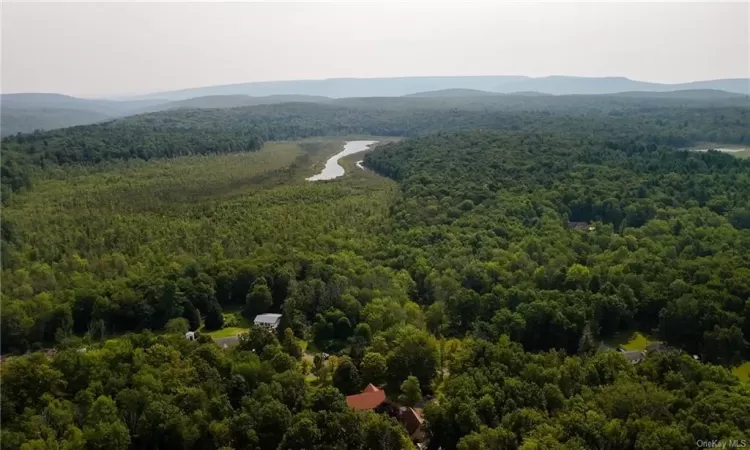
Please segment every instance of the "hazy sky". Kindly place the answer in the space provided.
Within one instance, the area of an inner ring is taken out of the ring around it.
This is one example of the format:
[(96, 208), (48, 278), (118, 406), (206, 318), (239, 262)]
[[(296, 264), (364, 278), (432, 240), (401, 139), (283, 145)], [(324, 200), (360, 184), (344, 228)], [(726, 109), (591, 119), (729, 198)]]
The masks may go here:
[(346, 77), (374, 77), (424, 75), (531, 75), (625, 76), (639, 80), (669, 82), (750, 76), (750, 7), (747, 1), (735, 3), (503, 3), (435, 2), (413, 1), (409, 3), (361, 2), (337, 3), (106, 3), (4, 2), (2, 6), (2, 92), (56, 92), (81, 96), (117, 95), (251, 81)]

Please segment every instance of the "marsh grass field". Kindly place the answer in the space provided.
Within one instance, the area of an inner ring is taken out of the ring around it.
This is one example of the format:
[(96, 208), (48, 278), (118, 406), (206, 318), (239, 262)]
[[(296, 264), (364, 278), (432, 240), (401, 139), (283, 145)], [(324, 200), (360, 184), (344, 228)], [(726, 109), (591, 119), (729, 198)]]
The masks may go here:
[(124, 162), (88, 170), (81, 168), (67, 178), (42, 180), (26, 195), (16, 197), (3, 211), (5, 217), (35, 249), (35, 260), (53, 261), (74, 255), (94, 262), (113, 255), (125, 259), (130, 269), (147, 271), (152, 264), (164, 265), (164, 257), (179, 260), (198, 258), (205, 253), (220, 254), (224, 257), (245, 257), (262, 251), (283, 252), (323, 246), (333, 250), (343, 247), (356, 251), (368, 245), (370, 231), (386, 224), (389, 201), (395, 193), (395, 182), (356, 168), (352, 157), (342, 161), (347, 167), (346, 176), (334, 182), (312, 183), (305, 181), (329, 157), (338, 152), (347, 138), (319, 138), (301, 141), (268, 143), (257, 152), (207, 156), (190, 156), (146, 162)]

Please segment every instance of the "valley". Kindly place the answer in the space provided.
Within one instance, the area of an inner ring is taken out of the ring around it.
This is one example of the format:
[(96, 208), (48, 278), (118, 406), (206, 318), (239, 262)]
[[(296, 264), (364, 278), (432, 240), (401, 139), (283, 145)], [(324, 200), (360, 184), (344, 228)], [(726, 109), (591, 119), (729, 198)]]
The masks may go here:
[(0, 450), (674, 450), (748, 447), (750, 440), (750, 3), (746, 2), (404, 2), (2, 2), (2, 84), (0, 88)]
[[(668, 430), (677, 450), (696, 438), (695, 423), (720, 406), (705, 426), (716, 435), (741, 436), (747, 428), (748, 366), (750, 251), (750, 161), (724, 153), (680, 150), (718, 141), (729, 148), (747, 146), (750, 108), (688, 99), (683, 107), (662, 99), (556, 98), (547, 110), (510, 109), (480, 95), (438, 101), (363, 99), (337, 104), (291, 103), (222, 109), (182, 109), (130, 116), (111, 122), (10, 137), (3, 140), (2, 299), (3, 446), (20, 449), (43, 438), (70, 445), (80, 438), (124, 449), (153, 446), (197, 448), (291, 448), (313, 429), (315, 448), (399, 449), (421, 444), (459, 450), (491, 448), (499, 438), (514, 450), (540, 442), (577, 443), (618, 442), (619, 448), (634, 448)], [(383, 390), (381, 403), (363, 412), (349, 404), (371, 385)], [(84, 407), (115, 412), (98, 421), (77, 422), (72, 412)], [(418, 408), (421, 434), (411, 435), (399, 407)], [(259, 315), (281, 314), (276, 332), (252, 324)], [(24, 424), (54, 412), (64, 418), (29, 432)], [(570, 425), (593, 422), (589, 431)], [(169, 424), (166, 434), (153, 424)]]

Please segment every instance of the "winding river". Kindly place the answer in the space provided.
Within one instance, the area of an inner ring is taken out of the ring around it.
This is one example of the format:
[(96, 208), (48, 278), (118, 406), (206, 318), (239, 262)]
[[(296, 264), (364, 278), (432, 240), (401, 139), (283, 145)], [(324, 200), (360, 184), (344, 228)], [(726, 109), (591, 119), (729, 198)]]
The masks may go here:
[(357, 141), (349, 141), (345, 143), (343, 150), (327, 160), (325, 166), (322, 171), (318, 174), (306, 179), (310, 181), (331, 180), (342, 176), (345, 174), (345, 170), (338, 162), (341, 158), (352, 154), (362, 152), (368, 150), (370, 146), (378, 142), (379, 141), (363, 140)]

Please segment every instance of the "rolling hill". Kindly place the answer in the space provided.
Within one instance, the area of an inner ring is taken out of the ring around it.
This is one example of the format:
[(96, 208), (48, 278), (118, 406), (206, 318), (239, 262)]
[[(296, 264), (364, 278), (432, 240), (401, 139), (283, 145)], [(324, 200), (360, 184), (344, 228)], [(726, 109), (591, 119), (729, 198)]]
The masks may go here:
[(524, 97), (548, 97), (553, 95), (534, 91), (525, 91), (506, 93), (502, 93), (471, 89), (445, 89), (443, 90), (429, 91), (416, 93), (402, 96), (406, 98), (481, 98), (507, 96)]
[(492, 91), (497, 86), (506, 83), (524, 80), (528, 77), (518, 76), (485, 76), (451, 77), (422, 77), (376, 78), (342, 78), (330, 79), (257, 82), (202, 87), (157, 93), (134, 97), (138, 99), (154, 99), (163, 98), (171, 100), (182, 100), (197, 97), (215, 95), (240, 95), (259, 96), (286, 95), (290, 94), (320, 96), (336, 98), (353, 97), (372, 97), (401, 96), (422, 92), (449, 89), (470, 89)]
[(329, 97), (301, 95), (275, 95), (260, 97), (254, 97), (243, 95), (219, 95), (199, 97), (179, 101), (149, 100), (118, 100), (86, 99), (57, 94), (6, 94), (1, 97), (0, 136), (8, 136), (19, 132), (26, 133), (38, 130), (47, 130), (96, 123), (136, 114), (148, 113), (174, 109), (230, 108), (285, 103), (325, 103), (331, 101)]
[(743, 99), (748, 95), (714, 89), (692, 89), (690, 90), (680, 90), (665, 92), (630, 91), (617, 93), (611, 95), (619, 97), (650, 98), (673, 99), (713, 100), (724, 99)]
[(430, 97), (428, 98), (447, 97), (482, 97), (498, 95), (497, 93), (493, 92), (474, 89), (443, 89), (440, 90), (421, 92), (405, 95), (404, 97), (417, 98)]
[(161, 92), (137, 97), (133, 99), (158, 99), (181, 100), (197, 97), (219, 95), (242, 95), (257, 96), (286, 95), (291, 94), (321, 96), (336, 98), (353, 97), (377, 97), (402, 96), (432, 91), (453, 90), (474, 90), (501, 93), (534, 92), (558, 95), (575, 94), (610, 94), (628, 91), (662, 92), (678, 90), (715, 89), (744, 94), (750, 94), (750, 79), (730, 79), (701, 81), (677, 84), (667, 84), (638, 81), (622, 77), (589, 77), (553, 76), (534, 78), (522, 76), (466, 76), (464, 77), (408, 77), (386, 78), (343, 78), (333, 79), (257, 82), (203, 87), (173, 91)]
[(0, 115), (0, 136), (4, 137), (18, 133), (28, 133), (38, 130), (48, 130), (95, 123), (111, 120), (114, 116), (95, 111), (84, 109), (39, 107), (41, 108), (15, 108), (3, 106)]
[[(94, 123), (131, 115), (175, 109), (198, 108), (231, 108), (286, 103), (332, 103), (343, 106), (373, 108), (460, 107), (473, 109), (496, 108), (528, 108), (554, 110), (572, 105), (590, 105), (592, 109), (598, 109), (602, 103), (596, 96), (612, 97), (607, 103), (629, 99), (648, 99), (675, 102), (702, 101), (744, 104), (750, 94), (750, 79), (712, 80), (678, 84), (662, 84), (637, 81), (622, 77), (593, 78), (558, 76), (536, 78), (513, 76), (487, 76), (482, 77), (421, 77), (279, 81), (216, 86), (165, 92), (121, 100), (103, 99), (86, 99), (57, 94), (36, 93), (6, 94), (1, 95), (0, 135), (5, 136), (17, 133)], [(579, 99), (555, 98), (571, 96), (588, 97)]]
[(24, 133), (100, 122), (130, 115), (143, 111), (155, 111), (164, 101), (155, 99), (122, 101), (99, 99), (87, 99), (52, 93), (20, 93), (18, 94), (3, 94), (0, 98), (0, 136), (7, 136), (20, 132)]
[(165, 110), (181, 108), (229, 108), (271, 104), (303, 102), (316, 103), (325, 103), (331, 101), (331, 98), (320, 96), (296, 95), (275, 95), (259, 97), (255, 97), (244, 95), (215, 95), (209, 96), (199, 97), (162, 104), (156, 106), (151, 110)]
[(512, 82), (499, 84), (493, 90), (497, 92), (508, 93), (524, 91), (531, 91), (556, 95), (593, 94), (612, 94), (631, 91), (652, 92), (664, 92), (684, 90), (719, 90), (747, 95), (750, 95), (750, 79), (731, 79), (700, 81), (688, 83), (672, 84), (666, 84), (638, 81), (622, 77), (599, 77), (595, 78), (560, 76), (548, 76), (550, 77), (533, 78)]

